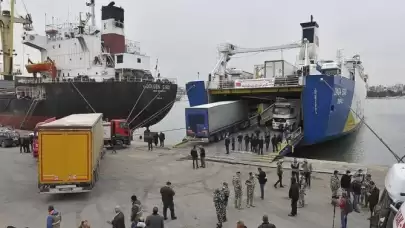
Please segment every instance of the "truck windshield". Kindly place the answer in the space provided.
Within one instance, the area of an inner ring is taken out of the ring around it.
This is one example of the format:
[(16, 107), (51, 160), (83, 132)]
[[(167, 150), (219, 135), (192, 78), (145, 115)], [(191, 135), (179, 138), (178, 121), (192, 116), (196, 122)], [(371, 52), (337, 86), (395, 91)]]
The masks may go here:
[(273, 114), (280, 115), (286, 115), (291, 114), (291, 109), (287, 107), (275, 107), (273, 111)]
[(122, 129), (128, 128), (128, 124), (125, 122), (120, 122), (119, 127)]

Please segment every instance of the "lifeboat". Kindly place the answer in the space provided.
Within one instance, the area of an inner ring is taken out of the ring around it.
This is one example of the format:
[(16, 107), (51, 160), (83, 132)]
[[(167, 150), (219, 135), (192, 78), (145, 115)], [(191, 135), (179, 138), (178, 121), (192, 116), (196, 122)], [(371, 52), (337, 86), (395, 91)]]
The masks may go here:
[(50, 73), (52, 78), (56, 78), (56, 73), (57, 71), (54, 63), (52, 60), (48, 59), (47, 61), (40, 63), (32, 63), (25, 65), (26, 68), (28, 73), (33, 73), (48, 72)]

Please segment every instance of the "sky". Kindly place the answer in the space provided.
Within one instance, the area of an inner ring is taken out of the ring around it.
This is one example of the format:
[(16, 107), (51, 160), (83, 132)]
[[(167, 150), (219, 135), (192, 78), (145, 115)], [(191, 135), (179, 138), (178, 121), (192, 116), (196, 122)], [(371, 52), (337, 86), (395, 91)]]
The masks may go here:
[[(281, 1), (264, 0), (115, 0), (116, 6), (122, 6), (125, 10), (125, 31), (127, 39), (141, 42), (141, 51), (151, 57), (151, 69), (159, 58), (159, 69), (162, 77), (176, 78), (181, 86), (188, 81), (198, 79), (205, 80), (216, 64), (218, 56), (217, 48), (220, 43), (230, 42), (241, 47), (263, 47), (287, 44), (301, 39), (301, 30), (300, 23), (309, 21), (311, 13), (319, 25), (319, 38), (320, 48), (319, 59), (335, 59), (337, 49), (343, 49), (343, 54), (348, 57), (356, 54), (360, 54), (365, 70), (369, 75), (369, 84), (386, 84), (405, 83), (405, 2), (398, 0), (383, 1), (379, 0), (358, 1), (340, 0), (287, 0)], [(47, 16), (47, 23), (51, 22), (52, 15), (55, 22), (73, 21), (82, 12), (88, 11), (84, 0), (24, 0), (26, 8), (21, 0), (17, 0), (16, 6), (18, 15), (23, 15), (28, 11), (33, 17), (35, 33), (44, 34), (45, 12)], [(254, 65), (281, 58), (280, 52), (269, 52), (252, 55), (248, 54), (240, 55), (230, 61), (228, 66), (239, 68), (252, 72)], [(15, 41), (15, 48), (18, 55), (16, 62), (20, 63), (27, 54), (35, 61), (39, 61), (39, 52), (28, 47), (23, 48), (21, 42)], [(111, 2), (106, 0), (96, 0), (96, 24), (101, 25), (101, 6)], [(283, 58), (294, 64), (299, 50), (290, 50), (283, 53)], [(22, 26), (16, 26), (15, 40), (21, 40)], [(5, 0), (6, 8), (9, 1)]]

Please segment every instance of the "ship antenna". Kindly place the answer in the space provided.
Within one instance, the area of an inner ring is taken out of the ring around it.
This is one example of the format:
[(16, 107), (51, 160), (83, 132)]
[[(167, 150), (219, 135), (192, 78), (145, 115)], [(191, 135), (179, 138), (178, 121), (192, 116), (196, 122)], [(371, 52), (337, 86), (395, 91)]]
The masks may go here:
[(310, 18), (310, 22), (313, 22), (313, 15), (311, 15)]
[(85, 6), (89, 6), (90, 7), (91, 19), (91, 24), (94, 28), (95, 24), (95, 0), (90, 0), (90, 2), (85, 4), (87, 5)]

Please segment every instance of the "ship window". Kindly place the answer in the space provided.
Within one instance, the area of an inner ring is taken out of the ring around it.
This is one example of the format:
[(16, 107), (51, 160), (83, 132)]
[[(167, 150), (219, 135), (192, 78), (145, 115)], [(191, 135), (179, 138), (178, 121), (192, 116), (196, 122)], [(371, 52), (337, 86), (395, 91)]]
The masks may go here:
[(123, 55), (117, 55), (117, 63), (123, 63)]
[(55, 49), (55, 45), (53, 45), (53, 49)]
[(314, 28), (307, 28), (303, 29), (303, 37), (301, 38), (305, 39), (305, 38), (307, 39), (309, 43), (314, 43)]
[(59, 48), (61, 48), (61, 45), (59, 43)]
[(137, 58), (137, 63), (141, 63), (141, 58)]
[(334, 111), (334, 105), (331, 105), (331, 109), (330, 107), (331, 111)]

